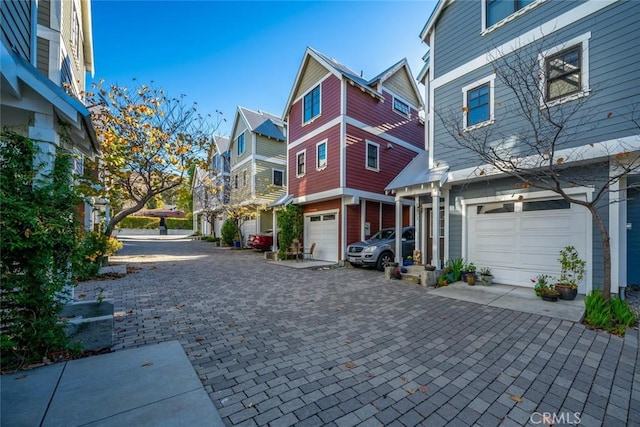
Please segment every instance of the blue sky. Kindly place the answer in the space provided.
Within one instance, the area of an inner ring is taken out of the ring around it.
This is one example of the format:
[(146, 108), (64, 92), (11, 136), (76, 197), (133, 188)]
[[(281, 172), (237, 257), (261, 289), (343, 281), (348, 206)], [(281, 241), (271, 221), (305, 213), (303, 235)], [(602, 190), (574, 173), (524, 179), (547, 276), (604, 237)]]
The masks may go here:
[(419, 34), (435, 6), (436, 1), (331, 1), (315, 2), (293, 1), (284, 2), (266, 1), (125, 1), (93, 0), (92, 5), (95, 69), (95, 79), (103, 78), (108, 82), (131, 87), (134, 76), (141, 83), (153, 82), (174, 97), (185, 93), (187, 101), (196, 101), (201, 113), (222, 112), (226, 120), (219, 132), (228, 136), (237, 105), (256, 110), (260, 109), (281, 116), (306, 47), (310, 46), (371, 78), (404, 57), (408, 59), (413, 74), (417, 76), (423, 64), (421, 58), (428, 49), (419, 38)]

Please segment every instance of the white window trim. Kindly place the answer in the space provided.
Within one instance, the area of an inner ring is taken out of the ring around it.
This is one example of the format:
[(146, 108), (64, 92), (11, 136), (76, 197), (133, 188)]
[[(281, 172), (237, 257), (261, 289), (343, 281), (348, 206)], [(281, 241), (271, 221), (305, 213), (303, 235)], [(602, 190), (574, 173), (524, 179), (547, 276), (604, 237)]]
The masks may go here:
[[(365, 168), (368, 170), (379, 172), (380, 170), (380, 145), (377, 143), (372, 141), (366, 140), (365, 161)], [(369, 145), (375, 146), (377, 151), (376, 162), (377, 164), (375, 168), (370, 167), (368, 164), (368, 155)]]
[[(326, 169), (326, 168), (328, 164), (328, 146), (327, 139), (323, 140), (323, 141), (316, 143), (316, 170), (320, 171)], [(324, 144), (325, 146), (325, 164), (321, 166), (319, 164), (318, 150), (320, 145), (321, 145)]]
[[(462, 106), (463, 116), (463, 131), (469, 131), (483, 127), (495, 123), (495, 100), (494, 96), (495, 88), (495, 80), (496, 76), (495, 73), (484, 78), (467, 85), (462, 88), (463, 102)], [(489, 82), (489, 105), (490, 111), (489, 120), (469, 126), (467, 126), (468, 111), (467, 110), (468, 92)]]
[[(295, 158), (296, 177), (300, 178), (304, 176), (306, 173), (307, 163), (306, 148), (302, 150), (297, 152)], [(304, 169), (302, 173), (300, 175), (298, 172), (298, 158), (301, 153), (304, 157)]]
[[(302, 122), (302, 126), (308, 125), (308, 124), (312, 123), (322, 115), (322, 91), (323, 93), (322, 86), (322, 81), (316, 85), (313, 86), (308, 90), (301, 96), (301, 107), (302, 113), (301, 118)], [(305, 121), (305, 97), (317, 88), (319, 88), (319, 110), (318, 114), (307, 121)]]
[(487, 20), (487, 15), (486, 0), (481, 0), (481, 16), (482, 20), (481, 25), (481, 35), (483, 36), (508, 23), (520, 16), (526, 13), (540, 4), (547, 0), (538, 0), (511, 14), (505, 18), (497, 22), (489, 27), (486, 26)]
[[(587, 32), (568, 41), (542, 52), (538, 56), (538, 60), (540, 69), (544, 78), (540, 80), (540, 108), (544, 109), (550, 107), (581, 98), (590, 94), (589, 78), (589, 40), (591, 37), (591, 32)], [(550, 101), (546, 101), (546, 59), (551, 56), (564, 50), (572, 48), (577, 45), (581, 45), (581, 79), (582, 87), (580, 92), (575, 93)]]
[(285, 174), (283, 169), (272, 168), (272, 184), (275, 185), (275, 172), (280, 172), (282, 175), (282, 183), (281, 187), (285, 187)]
[(245, 169), (242, 169), (242, 187), (240, 188), (245, 188), (249, 182), (248, 177), (248, 171), (245, 167)]
[[(408, 102), (402, 98), (398, 96), (394, 95), (392, 95), (392, 111), (401, 116), (407, 118), (411, 118), (411, 103)], [(395, 108), (395, 104), (396, 100), (404, 104), (408, 107), (410, 113), (406, 114), (399, 111)]]

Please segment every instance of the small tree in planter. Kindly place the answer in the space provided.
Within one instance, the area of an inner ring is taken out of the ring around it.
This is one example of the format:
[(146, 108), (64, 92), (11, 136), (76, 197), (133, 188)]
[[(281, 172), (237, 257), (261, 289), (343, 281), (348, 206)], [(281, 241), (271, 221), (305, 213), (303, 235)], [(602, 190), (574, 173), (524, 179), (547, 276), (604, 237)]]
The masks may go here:
[(587, 262), (579, 258), (576, 248), (572, 246), (567, 246), (560, 251), (560, 257), (558, 260), (561, 266), (560, 280), (554, 287), (560, 292), (559, 299), (570, 300), (574, 300), (577, 294), (578, 284), (584, 277)]

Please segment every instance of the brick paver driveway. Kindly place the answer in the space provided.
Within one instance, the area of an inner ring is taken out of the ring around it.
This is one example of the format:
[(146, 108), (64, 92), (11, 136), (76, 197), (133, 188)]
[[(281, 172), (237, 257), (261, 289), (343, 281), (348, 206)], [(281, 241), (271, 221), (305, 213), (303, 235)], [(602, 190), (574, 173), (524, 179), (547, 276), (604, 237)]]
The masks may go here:
[(122, 279), (82, 283), (76, 293), (91, 297), (100, 286), (106, 298), (113, 298), (120, 315), (116, 324), (116, 348), (129, 348), (178, 338), (224, 420), (229, 425), (452, 425), (543, 425), (543, 412), (558, 425), (640, 425), (640, 368), (638, 364), (638, 330), (631, 330), (624, 339), (584, 328), (581, 324), (433, 296), (425, 289), (405, 282), (385, 281), (381, 272), (360, 269), (300, 270), (268, 264), (259, 253), (214, 248), (211, 243), (195, 241), (128, 241), (121, 255), (139, 255), (118, 258), (140, 268)]

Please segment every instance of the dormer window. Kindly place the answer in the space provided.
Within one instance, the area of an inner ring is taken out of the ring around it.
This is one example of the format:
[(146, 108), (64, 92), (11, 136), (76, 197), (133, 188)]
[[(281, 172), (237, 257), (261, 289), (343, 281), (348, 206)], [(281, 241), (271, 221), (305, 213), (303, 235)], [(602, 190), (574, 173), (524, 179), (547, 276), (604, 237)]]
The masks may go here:
[(316, 117), (320, 114), (320, 85), (318, 85), (308, 93), (304, 96), (303, 103), (304, 114), (303, 115), (303, 122), (306, 123), (310, 121)]

